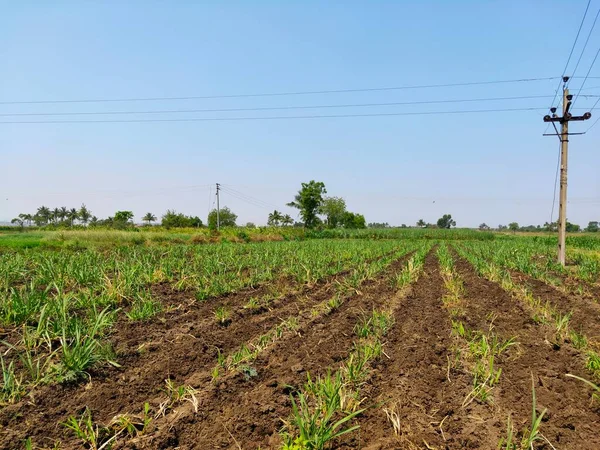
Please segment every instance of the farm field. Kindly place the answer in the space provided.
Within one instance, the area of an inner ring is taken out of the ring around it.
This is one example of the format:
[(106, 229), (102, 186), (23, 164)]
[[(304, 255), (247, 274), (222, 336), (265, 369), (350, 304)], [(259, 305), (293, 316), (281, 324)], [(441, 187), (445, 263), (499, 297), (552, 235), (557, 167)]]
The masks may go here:
[(567, 268), (555, 263), (555, 245), (552, 237), (414, 230), (394, 235), (324, 235), (314, 239), (255, 242), (239, 238), (210, 243), (192, 236), (135, 239), (125, 234), (114, 234), (115, 245), (104, 245), (111, 236), (86, 237), (85, 233), (72, 237), (10, 237), (11, 245), (0, 246), (0, 316), (2, 384), (0, 392), (0, 449), (294, 449), (600, 449), (600, 277), (599, 240), (586, 236), (570, 237)]

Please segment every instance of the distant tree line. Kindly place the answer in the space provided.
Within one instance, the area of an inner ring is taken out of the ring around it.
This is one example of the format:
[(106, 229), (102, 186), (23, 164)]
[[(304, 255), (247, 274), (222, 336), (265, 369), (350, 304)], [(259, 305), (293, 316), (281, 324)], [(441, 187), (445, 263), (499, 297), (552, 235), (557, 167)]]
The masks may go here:
[[(516, 222), (512, 222), (507, 225), (498, 225), (497, 229), (498, 231), (529, 232), (558, 232), (558, 222), (554, 222), (550, 223), (546, 222), (542, 225), (535, 225), (521, 226)], [(600, 221), (590, 221), (587, 227), (583, 228), (579, 225), (566, 221), (566, 232), (579, 232), (583, 231), (588, 232), (598, 232), (600, 229)], [(492, 229), (483, 222), (479, 227), (479, 229)]]

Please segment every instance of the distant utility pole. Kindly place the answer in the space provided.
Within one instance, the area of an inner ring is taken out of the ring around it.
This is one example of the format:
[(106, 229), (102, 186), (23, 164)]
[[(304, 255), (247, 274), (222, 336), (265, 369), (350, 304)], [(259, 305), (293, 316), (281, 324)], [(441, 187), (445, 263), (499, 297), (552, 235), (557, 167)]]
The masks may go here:
[(217, 230), (221, 229), (220, 228), (220, 207), (219, 198), (220, 184), (218, 183), (216, 183), (216, 189), (217, 209)]
[[(568, 133), (568, 123), (571, 121), (581, 121), (591, 119), (591, 113), (587, 112), (581, 116), (573, 116), (570, 112), (573, 97), (566, 86), (569, 77), (565, 76), (563, 79), (563, 113), (561, 118), (557, 116), (555, 107), (551, 107), (552, 116), (547, 115), (543, 118), (544, 122), (551, 122), (555, 129), (556, 134), (544, 134), (547, 135), (557, 135), (561, 143), (560, 182), (559, 216), (558, 239), (558, 262), (565, 267), (566, 245), (566, 227), (567, 217), (566, 213), (567, 197), (567, 178), (568, 156), (568, 135), (577, 135), (585, 133)], [(561, 129), (560, 134), (556, 127), (555, 122), (561, 123)]]

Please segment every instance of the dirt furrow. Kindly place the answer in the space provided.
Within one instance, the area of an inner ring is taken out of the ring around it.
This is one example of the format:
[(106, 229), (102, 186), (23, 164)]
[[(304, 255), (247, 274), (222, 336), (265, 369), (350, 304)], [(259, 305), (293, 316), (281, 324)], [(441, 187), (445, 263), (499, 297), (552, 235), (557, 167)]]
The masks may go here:
[[(350, 439), (346, 439), (342, 449), (392, 449), (449, 448), (456, 449), (479, 448), (477, 443), (485, 441), (486, 433), (467, 417), (472, 411), (461, 411), (461, 404), (472, 388), (467, 375), (449, 372), (449, 361), (452, 344), (450, 320), (442, 305), (443, 286), (434, 250), (426, 258), (424, 272), (396, 311), (396, 324), (388, 334), (385, 350), (390, 359), (383, 359), (362, 391), (369, 405), (373, 405), (359, 418), (360, 432)], [(400, 426), (396, 433), (386, 414), (396, 414)]]
[(589, 390), (577, 381), (565, 377), (566, 372), (585, 377), (582, 361), (578, 352), (568, 345), (556, 346), (551, 343), (553, 331), (551, 327), (535, 323), (532, 319), (532, 312), (526, 309), (520, 302), (513, 298), (498, 285), (477, 276), (472, 266), (460, 257), (456, 261), (456, 272), (463, 278), (465, 287), (464, 306), (465, 315), (462, 319), (468, 327), (477, 330), (488, 330), (491, 323), (493, 332), (505, 339), (514, 337), (519, 345), (506, 356), (501, 355), (496, 363), (503, 369), (499, 383), (493, 390), (494, 405), (487, 408), (486, 413), (481, 417), (497, 436), (488, 448), (495, 448), (499, 438), (506, 435), (506, 424), (510, 413), (517, 432), (530, 426), (532, 403), (532, 375), (537, 397), (537, 410), (549, 409), (539, 431), (557, 448), (600, 449), (600, 436), (598, 432), (600, 421), (600, 410), (591, 406)]
[(511, 274), (516, 282), (521, 283), (529, 287), (533, 294), (537, 297), (541, 298), (543, 302), (549, 302), (552, 306), (563, 314), (571, 312), (572, 316), (570, 322), (572, 328), (584, 334), (593, 341), (600, 342), (600, 305), (594, 301), (575, 294), (569, 295), (564, 294), (559, 290), (543, 282), (519, 272), (513, 271)]
[(247, 379), (241, 375), (228, 379), (216, 387), (208, 389), (199, 396), (202, 400), (197, 415), (190, 412), (164, 428), (147, 443), (139, 442), (140, 448), (165, 448), (169, 446), (204, 449), (221, 448), (259, 448), (275, 448), (279, 440), (278, 432), (282, 425), (282, 419), (288, 419), (291, 409), (289, 393), (306, 381), (308, 371), (313, 377), (324, 373), (329, 369), (337, 369), (340, 362), (348, 355), (355, 337), (353, 330), (355, 325), (363, 315), (370, 314), (371, 310), (382, 305), (394, 295), (395, 291), (390, 282), (390, 277), (401, 270), (406, 258), (394, 262), (377, 280), (362, 286), (359, 293), (345, 300), (341, 306), (329, 314), (313, 318), (295, 334), (283, 339), (260, 355), (252, 364), (258, 375)]

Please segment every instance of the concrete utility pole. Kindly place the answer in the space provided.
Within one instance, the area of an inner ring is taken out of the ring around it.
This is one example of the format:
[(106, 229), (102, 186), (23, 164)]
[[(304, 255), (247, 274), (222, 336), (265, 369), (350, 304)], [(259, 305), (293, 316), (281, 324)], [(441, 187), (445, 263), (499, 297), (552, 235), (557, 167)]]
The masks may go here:
[[(561, 118), (556, 115), (556, 108), (551, 108), (552, 116), (547, 115), (543, 118), (544, 122), (551, 122), (555, 128), (556, 134), (550, 134), (559, 136), (561, 144), (560, 177), (559, 217), (558, 232), (558, 262), (565, 267), (566, 251), (566, 227), (567, 217), (566, 213), (567, 199), (567, 179), (568, 157), (568, 136), (575, 134), (584, 134), (582, 133), (568, 133), (568, 121), (581, 121), (591, 119), (591, 113), (587, 112), (582, 116), (573, 116), (570, 111), (573, 96), (569, 94), (566, 84), (569, 79), (566, 75), (563, 79), (563, 113)], [(555, 122), (561, 123), (561, 129), (560, 134), (556, 128)]]
[(218, 183), (216, 183), (216, 189), (217, 209), (217, 230), (221, 229), (220, 228), (220, 207), (219, 198), (220, 184)]

